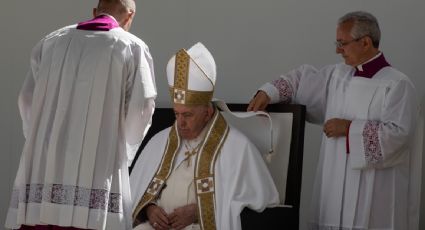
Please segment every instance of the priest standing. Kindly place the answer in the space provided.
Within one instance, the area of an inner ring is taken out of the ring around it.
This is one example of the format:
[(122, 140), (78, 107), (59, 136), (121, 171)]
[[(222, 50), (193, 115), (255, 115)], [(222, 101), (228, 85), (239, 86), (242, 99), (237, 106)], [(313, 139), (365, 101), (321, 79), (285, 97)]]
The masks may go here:
[(23, 132), (26, 139), (13, 189), (5, 227), (15, 229), (100, 229), (127, 230), (131, 228), (131, 204), (128, 167), (150, 124), (155, 105), (156, 89), (153, 70), (153, 61), (146, 44), (128, 31), (131, 25), (136, 9), (134, 0), (100, 0), (97, 7), (93, 10), (94, 18), (90, 20), (56, 30), (42, 39), (33, 49), (31, 57), (31, 66), (19, 96), (19, 107), (23, 122)]
[(351, 12), (339, 19), (336, 31), (336, 52), (341, 55), (345, 62), (326, 66), (319, 70), (309, 65), (302, 65), (277, 79), (262, 86), (250, 103), (248, 110), (262, 110), (271, 102), (297, 103), (306, 105), (308, 121), (323, 124), (323, 136), (312, 202), (312, 210), (311, 229), (325, 230), (334, 229), (349, 229), (364, 230), (368, 229), (393, 230), (418, 230), (420, 197), (421, 147), (420, 126), (418, 101), (414, 86), (407, 76), (390, 65), (383, 54), (379, 49), (380, 31), (376, 18), (368, 12)]

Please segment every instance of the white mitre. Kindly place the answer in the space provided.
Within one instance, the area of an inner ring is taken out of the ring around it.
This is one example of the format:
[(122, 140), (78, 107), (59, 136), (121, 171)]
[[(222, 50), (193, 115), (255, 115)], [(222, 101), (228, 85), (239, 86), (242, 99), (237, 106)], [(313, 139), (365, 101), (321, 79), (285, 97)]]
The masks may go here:
[(198, 42), (188, 50), (181, 49), (170, 59), (167, 65), (167, 78), (173, 103), (177, 104), (192, 105), (199, 105), (208, 104), (212, 100), (216, 78), (216, 65), (213, 57), (206, 47), (201, 43)]

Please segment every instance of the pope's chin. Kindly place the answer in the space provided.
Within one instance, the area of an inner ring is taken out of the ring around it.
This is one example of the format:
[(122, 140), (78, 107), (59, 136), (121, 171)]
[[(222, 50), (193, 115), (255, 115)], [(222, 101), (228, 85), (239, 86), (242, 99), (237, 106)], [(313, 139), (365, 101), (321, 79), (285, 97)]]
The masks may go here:
[(180, 136), (184, 139), (191, 139), (190, 136), (191, 138), (190, 132), (189, 130), (179, 129), (178, 128), (178, 132)]

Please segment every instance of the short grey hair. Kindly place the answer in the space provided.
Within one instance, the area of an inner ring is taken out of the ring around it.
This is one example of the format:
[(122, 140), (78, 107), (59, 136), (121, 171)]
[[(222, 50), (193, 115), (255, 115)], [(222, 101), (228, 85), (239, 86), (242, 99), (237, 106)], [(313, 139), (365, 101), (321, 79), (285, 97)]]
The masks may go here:
[(349, 22), (353, 22), (353, 26), (351, 30), (351, 36), (356, 39), (366, 36), (370, 37), (372, 41), (373, 46), (377, 48), (379, 47), (380, 39), (381, 34), (378, 22), (375, 16), (367, 12), (361, 11), (356, 11), (354, 12), (350, 12), (343, 16), (338, 20), (338, 25)]
[(136, 12), (136, 5), (134, 0), (99, 0), (99, 2), (97, 8), (99, 11), (104, 12), (112, 11), (117, 9), (122, 12), (122, 11), (131, 12)]
[(120, 0), (122, 4), (127, 10), (132, 12), (136, 12), (136, 5), (134, 0)]

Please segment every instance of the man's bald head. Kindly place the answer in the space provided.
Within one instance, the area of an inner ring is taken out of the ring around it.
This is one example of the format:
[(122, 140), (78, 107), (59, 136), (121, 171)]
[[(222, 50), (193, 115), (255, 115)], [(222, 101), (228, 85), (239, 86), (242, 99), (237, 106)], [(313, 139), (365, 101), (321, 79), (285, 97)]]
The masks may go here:
[(95, 17), (101, 14), (108, 14), (114, 17), (122, 28), (127, 31), (130, 29), (131, 25), (136, 9), (135, 1), (133, 0), (99, 0), (98, 7), (93, 9), (93, 14)]
[(136, 10), (135, 0), (99, 0), (98, 4), (97, 9), (99, 13), (106, 13), (111, 14), (127, 12), (135, 12)]

